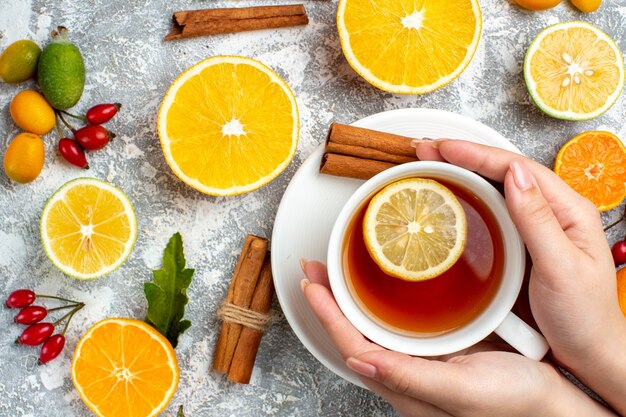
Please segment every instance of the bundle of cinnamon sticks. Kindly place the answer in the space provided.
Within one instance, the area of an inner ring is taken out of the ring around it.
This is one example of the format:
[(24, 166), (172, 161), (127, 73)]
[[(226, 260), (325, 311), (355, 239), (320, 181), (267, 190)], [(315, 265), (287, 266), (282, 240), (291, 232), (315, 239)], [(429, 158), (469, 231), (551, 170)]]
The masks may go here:
[(245, 384), (249, 383), (262, 336), (269, 321), (269, 312), (274, 292), (268, 240), (254, 235), (248, 235), (245, 242), (230, 285), (227, 296), (218, 313), (223, 321), (213, 360), (213, 369), (228, 375), (228, 379), (232, 381)]
[(336, 123), (332, 123), (327, 136), (326, 145), (320, 168), (320, 173), (359, 179), (368, 179), (381, 172), (396, 165), (408, 162), (418, 161), (415, 150), (411, 145), (412, 138)]

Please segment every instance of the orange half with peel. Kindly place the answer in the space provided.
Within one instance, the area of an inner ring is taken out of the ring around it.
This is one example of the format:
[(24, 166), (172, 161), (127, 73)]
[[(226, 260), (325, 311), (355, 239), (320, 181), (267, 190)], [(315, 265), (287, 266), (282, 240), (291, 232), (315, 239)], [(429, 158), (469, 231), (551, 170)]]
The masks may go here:
[(477, 0), (339, 0), (337, 16), (337, 26), (343, 52), (350, 66), (369, 83), (385, 91), (401, 94), (424, 94), (444, 86), (458, 77), (470, 63), (478, 46), (482, 30), (482, 14)]
[(554, 170), (564, 181), (580, 194), (594, 203), (600, 211), (607, 211), (619, 205), (626, 197), (626, 148), (621, 140), (610, 132), (596, 131), (590, 131), (579, 134), (569, 141), (562, 147), (557, 155)]
[(151, 326), (142, 321), (131, 319), (113, 318), (103, 320), (93, 325), (81, 339), (76, 348), (72, 363), (71, 374), (74, 385), (84, 403), (99, 417), (155, 417), (167, 406), (176, 391), (179, 380), (179, 368), (173, 348), (166, 338)]
[(205, 194), (221, 196), (241, 194), (252, 191), (272, 181), (287, 167), (295, 155), (299, 134), (299, 115), (295, 98), (289, 86), (269, 67), (253, 59), (235, 56), (215, 56), (202, 61), (182, 73), (172, 84), (164, 98), (159, 111), (157, 125), (162, 149), (166, 160), (173, 172), (185, 183)]

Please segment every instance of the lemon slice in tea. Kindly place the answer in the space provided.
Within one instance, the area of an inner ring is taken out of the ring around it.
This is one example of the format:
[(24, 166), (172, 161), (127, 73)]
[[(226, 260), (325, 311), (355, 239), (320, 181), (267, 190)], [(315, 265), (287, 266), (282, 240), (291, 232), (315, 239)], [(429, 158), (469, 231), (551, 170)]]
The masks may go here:
[(527, 87), (532, 98), (539, 108), (551, 117), (568, 120), (586, 120), (600, 116), (612, 106), (620, 95), (624, 86), (624, 62), (619, 49), (610, 36), (591, 24), (577, 21), (556, 24), (544, 29), (531, 44), (525, 58), (524, 73)]
[(52, 262), (66, 274), (78, 279), (95, 279), (113, 271), (123, 264), (131, 252), (137, 237), (137, 223), (132, 205), (123, 192), (110, 184), (96, 179), (80, 178), (64, 184), (50, 199), (45, 206), (41, 220), (41, 232), (42, 242), (46, 253)]
[(366, 211), (363, 222), (364, 240), (370, 255), (382, 270), (389, 275), (408, 281), (420, 281), (437, 277), (452, 267), (462, 254), (465, 245), (467, 230), (465, 212), (455, 195), (447, 187), (432, 179), (410, 178), (393, 183), (387, 186), (372, 198)]

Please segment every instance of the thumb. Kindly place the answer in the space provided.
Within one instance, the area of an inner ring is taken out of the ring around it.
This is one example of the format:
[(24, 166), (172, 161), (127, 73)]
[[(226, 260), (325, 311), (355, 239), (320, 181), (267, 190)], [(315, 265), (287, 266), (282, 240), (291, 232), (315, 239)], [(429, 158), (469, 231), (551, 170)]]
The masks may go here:
[(381, 383), (394, 392), (421, 400), (440, 407), (444, 406), (448, 407), (453, 406), (458, 396), (458, 390), (464, 388), (463, 378), (457, 366), (454, 364), (410, 356), (396, 352), (384, 350), (368, 351), (357, 358), (351, 357), (345, 362), (351, 369), (358, 373)]
[(573, 249), (573, 245), (567, 236), (529, 169), (523, 161), (517, 160), (511, 163), (505, 178), (505, 187), (506, 201), (511, 217), (528, 249), (534, 264), (541, 266), (542, 263), (548, 262), (552, 265)]

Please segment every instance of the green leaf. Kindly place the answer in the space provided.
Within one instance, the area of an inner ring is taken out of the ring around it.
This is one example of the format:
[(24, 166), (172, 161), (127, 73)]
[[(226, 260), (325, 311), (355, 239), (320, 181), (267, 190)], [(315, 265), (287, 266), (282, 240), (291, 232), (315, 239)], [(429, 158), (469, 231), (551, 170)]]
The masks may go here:
[(185, 416), (183, 412), (183, 407), (181, 404), (180, 406), (176, 417), (185, 417)]
[(163, 253), (162, 268), (153, 272), (153, 282), (144, 283), (144, 291), (148, 304), (146, 322), (154, 327), (167, 338), (174, 348), (178, 345), (178, 337), (191, 326), (191, 322), (183, 319), (188, 298), (186, 292), (192, 280), (194, 270), (185, 268), (186, 262), (183, 250), (183, 242), (180, 233), (176, 233), (170, 239)]

